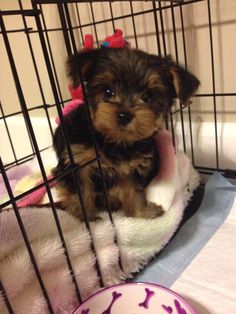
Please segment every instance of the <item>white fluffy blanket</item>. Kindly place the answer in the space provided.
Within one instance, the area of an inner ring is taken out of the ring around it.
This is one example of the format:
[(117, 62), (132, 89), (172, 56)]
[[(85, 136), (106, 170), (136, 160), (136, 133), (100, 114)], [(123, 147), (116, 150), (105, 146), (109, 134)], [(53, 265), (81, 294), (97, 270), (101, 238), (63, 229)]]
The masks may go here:
[[(99, 278), (95, 266), (96, 256), (91, 250), (91, 239), (93, 239), (102, 273), (103, 282), (106, 286), (119, 283), (144, 267), (168, 242), (176, 230), (181, 220), (184, 209), (194, 190), (199, 185), (199, 177), (185, 154), (181, 153), (175, 154), (171, 138), (168, 132), (164, 131), (158, 135), (157, 142), (160, 152), (161, 166), (157, 177), (149, 186), (147, 195), (149, 200), (162, 205), (165, 210), (164, 215), (155, 219), (142, 219), (128, 218), (119, 213), (114, 215), (115, 229), (105, 213), (101, 214), (102, 220), (91, 224), (92, 235), (90, 235), (85, 226), (74, 217), (63, 211), (58, 210), (58, 215), (75, 275), (82, 298), (86, 298), (99, 289)], [(45, 285), (55, 313), (71, 313), (78, 304), (78, 300), (67, 265), (66, 260), (52, 213), (49, 207), (43, 208), (23, 208), (19, 210)], [(0, 213), (0, 279), (16, 314), (27, 314), (48, 313), (46, 301), (44, 299), (36, 277), (13, 210), (8, 210)], [(8, 313), (2, 297), (0, 297), (0, 313)], [(123, 270), (119, 269), (119, 252), (120, 252)], [(116, 233), (118, 245), (114, 241)]]

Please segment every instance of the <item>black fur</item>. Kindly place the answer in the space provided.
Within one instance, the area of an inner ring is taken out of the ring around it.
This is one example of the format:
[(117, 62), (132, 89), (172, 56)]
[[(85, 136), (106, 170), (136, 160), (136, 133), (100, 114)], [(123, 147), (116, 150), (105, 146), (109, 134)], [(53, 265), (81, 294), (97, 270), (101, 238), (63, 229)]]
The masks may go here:
[[(175, 63), (170, 56), (161, 57), (163, 56), (152, 55), (136, 49), (120, 48), (114, 48), (112, 49), (98, 49), (91, 51), (78, 53), (70, 57), (68, 61), (68, 74), (72, 80), (74, 87), (77, 87), (81, 79), (79, 73), (83, 75), (84, 80), (88, 82), (88, 93), (92, 96), (97, 91), (90, 89), (90, 84), (94, 75), (108, 69), (112, 72), (116, 73), (117, 79), (116, 83), (120, 83), (125, 87), (123, 91), (125, 99), (129, 100), (130, 91), (139, 89), (142, 91), (145, 87), (142, 82), (148, 68), (158, 71), (160, 74), (163, 85), (167, 89), (164, 93), (160, 91), (154, 90), (156, 100), (159, 98), (163, 106), (162, 108), (171, 107), (173, 103), (173, 99), (177, 97), (184, 103), (192, 96), (199, 86), (200, 82), (195, 76), (181, 66)], [(177, 73), (179, 84), (179, 93), (177, 93), (174, 81), (173, 73)], [(92, 106), (97, 104), (91, 103)], [(142, 62), (138, 62), (138, 60), (142, 60)]]
[[(76, 194), (76, 187), (75, 176), (78, 176), (85, 197), (85, 201), (90, 218), (94, 218), (96, 214), (96, 209), (105, 209), (105, 200), (103, 190), (103, 183), (107, 186), (109, 201), (113, 210), (121, 208), (130, 216), (154, 218), (163, 213), (161, 207), (155, 204), (147, 202), (145, 189), (158, 172), (159, 160), (155, 141), (157, 132), (163, 127), (164, 119), (169, 112), (177, 96), (184, 104), (193, 94), (199, 85), (197, 78), (182, 67), (173, 62), (170, 57), (161, 57), (143, 52), (135, 49), (121, 48), (113, 48), (111, 49), (100, 49), (76, 54), (70, 57), (68, 64), (68, 73), (73, 82), (74, 87), (78, 86), (82, 78), (86, 81), (87, 98), (90, 108), (93, 125), (90, 127), (85, 105), (81, 105), (64, 117), (65, 134), (69, 145), (79, 144), (72, 147), (72, 153), (76, 156), (78, 164), (82, 160), (94, 159), (94, 139), (95, 139), (103, 172), (102, 178), (98, 166), (90, 164), (83, 168), (79, 169), (75, 174), (71, 173), (59, 178), (57, 182), (61, 183), (64, 204), (70, 212), (82, 218), (81, 209), (74, 194)], [(55, 176), (71, 166), (70, 165), (61, 125), (55, 131), (53, 144), (58, 158), (58, 164), (54, 171)], [(129, 116), (129, 120), (122, 124), (120, 119), (121, 115)], [(78, 165), (83, 167), (83, 163)]]
[[(92, 128), (94, 137), (99, 150), (102, 150), (106, 158), (107, 158), (114, 164), (114, 168), (118, 163), (127, 162), (134, 158), (138, 158), (149, 153), (153, 155), (155, 161), (152, 170), (144, 176), (139, 174), (138, 169), (134, 169), (133, 172), (134, 183), (138, 186), (145, 187), (155, 176), (158, 170), (158, 154), (156, 150), (155, 137), (153, 136), (149, 138), (135, 142), (131, 144), (119, 144), (112, 142), (107, 143), (103, 135)], [(68, 144), (84, 144), (91, 148), (95, 145), (91, 133), (86, 109), (84, 104), (82, 105), (72, 111), (64, 117), (64, 123)], [(58, 158), (58, 164), (54, 171), (54, 175), (58, 175), (64, 170), (70, 167), (62, 157), (62, 153), (66, 150), (65, 140), (63, 138), (62, 127), (60, 126), (56, 129), (53, 140), (53, 144)], [(76, 190), (73, 175), (70, 173), (58, 179), (58, 181), (63, 182), (64, 185), (68, 187), (71, 192), (75, 192)], [(99, 171), (97, 171), (93, 174), (92, 179), (94, 182), (94, 187), (96, 191), (102, 191), (103, 187), (102, 179)], [(116, 182), (115, 176), (112, 177), (107, 173), (103, 171), (103, 176), (105, 180), (105, 183), (108, 188), (114, 185)], [(142, 164), (140, 164), (140, 168), (142, 168)]]

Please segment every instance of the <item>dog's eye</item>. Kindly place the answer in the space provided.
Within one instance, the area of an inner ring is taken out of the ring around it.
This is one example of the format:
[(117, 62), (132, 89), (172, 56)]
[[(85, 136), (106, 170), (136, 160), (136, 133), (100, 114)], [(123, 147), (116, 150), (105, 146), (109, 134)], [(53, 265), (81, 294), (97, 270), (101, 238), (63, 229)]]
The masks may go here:
[(115, 95), (115, 91), (109, 86), (105, 86), (103, 89), (103, 91), (105, 99), (108, 99), (114, 96)]
[(146, 103), (148, 103), (152, 101), (153, 99), (153, 95), (152, 91), (148, 90), (141, 96), (141, 100)]

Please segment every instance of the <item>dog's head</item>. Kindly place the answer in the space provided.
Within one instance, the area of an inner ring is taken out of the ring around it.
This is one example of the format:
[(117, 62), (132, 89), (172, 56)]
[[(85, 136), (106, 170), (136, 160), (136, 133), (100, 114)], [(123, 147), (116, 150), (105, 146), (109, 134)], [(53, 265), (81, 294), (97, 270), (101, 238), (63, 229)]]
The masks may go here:
[(179, 98), (185, 104), (200, 85), (197, 78), (172, 61), (170, 57), (160, 57), (155, 55), (151, 55), (139, 50), (124, 48), (115, 48), (111, 49), (98, 49), (86, 52), (82, 52), (70, 57), (68, 62), (69, 70), (69, 74), (73, 81), (74, 87), (77, 87), (80, 82), (80, 74), (81, 72), (86, 83), (87, 96), (91, 111), (94, 128), (108, 140), (118, 143), (125, 142), (130, 143), (144, 139), (153, 135), (158, 129), (162, 127), (165, 116), (170, 110), (175, 98)]

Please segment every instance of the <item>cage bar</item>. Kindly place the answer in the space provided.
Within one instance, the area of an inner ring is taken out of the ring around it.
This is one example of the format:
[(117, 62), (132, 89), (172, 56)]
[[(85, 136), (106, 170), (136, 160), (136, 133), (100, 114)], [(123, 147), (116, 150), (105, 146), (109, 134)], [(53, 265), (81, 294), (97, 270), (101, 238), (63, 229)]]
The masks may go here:
[[(67, 0), (36, 0), (32, 0), (33, 3), (40, 4), (47, 4), (64, 3), (87, 3), (96, 2), (100, 2), (101, 0)], [(165, 2), (166, 1), (170, 1), (176, 3), (181, 3), (181, 4), (186, 2), (190, 3), (188, 2), (196, 1), (194, 0), (160, 0), (161, 1)], [(108, 2), (111, 0), (106, 0), (103, 2)], [(112, 0), (112, 2), (118, 1), (119, 0)], [(130, 1), (128, 0), (122, 0), (125, 1)], [(156, 1), (160, 1), (158, 0), (156, 0)], [(203, 1), (205, 0), (200, 0)]]
[[(118, 22), (128, 18), (132, 21), (132, 32), (130, 36), (134, 41), (137, 48), (139, 44), (137, 28), (135, 18), (144, 14), (152, 14), (155, 36), (155, 47), (157, 54), (165, 56), (169, 54), (167, 27), (164, 13), (169, 11), (171, 18), (171, 35), (173, 31), (174, 54), (177, 64), (181, 59), (180, 49), (183, 49), (184, 66), (188, 70), (189, 64), (186, 37), (186, 22), (183, 10), (184, 6), (202, 2), (206, 3), (206, 12), (208, 23), (209, 46), (211, 69), (209, 76), (212, 80), (211, 90), (195, 94), (196, 100), (200, 97), (209, 97), (213, 103), (211, 113), (214, 119), (214, 142), (216, 166), (207, 167), (203, 164), (197, 165), (197, 154), (194, 147), (193, 116), (194, 112), (190, 106), (180, 103), (171, 113), (168, 118), (167, 125), (172, 132), (174, 141), (175, 127), (174, 123), (178, 114), (180, 118), (181, 138), (183, 144), (183, 151), (190, 151), (192, 162), (196, 169), (202, 174), (210, 175), (216, 170), (228, 178), (236, 179), (236, 169), (224, 169), (219, 162), (220, 155), (219, 136), (217, 128), (218, 118), (217, 97), (236, 97), (236, 91), (218, 92), (216, 86), (217, 79), (216, 72), (211, 1), (207, 0), (150, 0), (151, 8), (143, 11), (134, 11), (133, 1), (126, 1), (130, 7), (130, 12), (115, 16), (113, 2), (119, 1), (102, 1), (109, 3), (110, 17), (98, 20), (93, 4), (101, 0), (32, 0), (32, 9), (23, 9), (23, 0), (15, 0), (19, 5), (19, 9), (13, 10), (0, 10), (0, 30), (7, 52), (21, 107), (20, 111), (8, 113), (4, 109), (5, 101), (0, 102), (0, 120), (6, 132), (12, 156), (12, 161), (4, 165), (0, 158), (0, 170), (10, 199), (0, 205), (0, 213), (8, 206), (12, 206), (18, 222), (36, 276), (47, 304), (49, 313), (53, 313), (53, 309), (45, 286), (33, 253), (17, 204), (19, 200), (42, 187), (46, 187), (48, 197), (64, 252), (67, 265), (76, 293), (79, 303), (83, 301), (80, 292), (79, 287), (66, 246), (63, 234), (57, 214), (57, 210), (50, 189), (50, 184), (68, 174), (72, 174), (76, 187), (78, 197), (84, 217), (85, 224), (92, 239), (91, 249), (96, 258), (95, 266), (100, 282), (100, 286), (104, 286), (104, 281), (102, 277), (102, 265), (97, 256), (82, 194), (78, 175), (78, 171), (92, 163), (97, 163), (102, 181), (107, 212), (115, 232), (115, 243), (119, 245), (116, 234), (115, 224), (109, 202), (98, 149), (93, 132), (91, 115), (84, 82), (81, 71), (79, 72), (90, 128), (90, 132), (94, 142), (96, 157), (83, 165), (76, 165), (67, 136), (61, 107), (70, 100), (63, 96), (56, 64), (56, 56), (53, 55), (52, 42), (49, 35), (50, 32), (61, 32), (63, 38), (67, 56), (71, 55), (77, 51), (80, 44), (84, 45), (84, 29), (91, 26), (95, 35), (95, 40), (98, 47), (100, 40), (98, 26), (104, 23), (111, 23), (114, 32)], [(57, 109), (61, 124), (63, 135), (71, 166), (52, 178), (47, 178), (43, 163), (40, 155), (41, 151), (36, 140), (29, 114), (39, 109), (43, 110), (47, 119), (51, 135), (54, 134), (50, 119), (50, 108)], [(25, 33), (41, 98), (41, 102), (28, 109), (24, 96), (24, 92), (16, 69), (15, 58), (10, 46), (8, 34)], [(36, 156), (38, 161), (44, 182), (14, 197), (6, 172), (9, 167), (21, 164)], [(8, 123), (8, 118), (23, 114), (33, 153), (28, 154), (18, 159), (13, 138)], [(39, 39), (45, 64), (47, 68), (50, 85), (54, 99), (51, 104), (46, 102), (45, 92), (36, 60), (31, 34), (37, 34)], [(57, 8), (60, 24), (49, 28), (46, 16), (46, 7), (53, 4)], [(22, 18), (23, 26), (15, 29), (6, 29), (4, 21), (9, 16), (18, 16)], [(81, 14), (80, 7), (81, 3), (87, 3), (87, 8), (90, 9), (92, 20), (81, 23)], [(0, 290), (9, 313), (14, 313), (3, 285), (0, 281)], [(36, 24), (35, 28), (29, 27), (27, 17), (34, 17)], [(80, 35), (79, 45), (74, 33), (78, 31)], [(189, 144), (185, 133), (189, 127)], [(180, 16), (180, 27), (176, 16), (177, 12)], [(119, 256), (119, 265), (122, 271), (121, 255)], [(73, 23), (73, 12), (76, 17), (76, 24)], [(181, 37), (177, 37), (177, 32), (180, 32)]]
[[(182, 6), (179, 7), (180, 11), (181, 27), (182, 39), (183, 45), (184, 61), (186, 71), (188, 69), (187, 54), (186, 46), (185, 33), (184, 23), (183, 10)], [(189, 105), (187, 109), (188, 111), (188, 118), (190, 134), (190, 142), (191, 156), (193, 165), (195, 165), (194, 157), (193, 140), (192, 122), (191, 119), (191, 108)], [(186, 107), (181, 104), (181, 105), (182, 111)], [(181, 122), (183, 123), (182, 120)], [(186, 147), (185, 148), (186, 150)]]
[[(27, 234), (19, 212), (18, 208), (14, 199), (14, 196), (12, 192), (10, 184), (7, 177), (1, 157), (0, 158), (0, 169), (8, 194), (10, 198), (13, 209), (20, 229), (26, 246), (28, 252), (30, 257), (31, 262), (37, 278), (42, 291), (44, 297), (47, 303), (48, 309), (50, 314), (54, 313), (46, 288), (44, 284), (41, 276), (40, 271), (36, 262)], [(1, 19), (0, 17), (0, 21), (1, 23)]]
[(3, 298), (7, 309), (10, 314), (14, 314), (14, 312), (10, 303), (8, 297), (2, 284), (0, 280), (0, 294), (1, 294)]
[[(44, 109), (47, 119), (51, 134), (53, 134), (52, 126), (50, 120), (48, 109), (46, 102), (42, 85), (40, 78), (39, 72), (38, 70), (36, 61), (29, 33), (30, 32), (26, 31), (25, 32), (27, 39), (28, 44), (30, 51), (31, 56), (36, 76), (39, 89), (43, 104), (42, 107)], [(25, 29), (28, 30), (26, 19), (24, 15), (22, 15), (22, 18), (24, 26)], [(21, 10), (23, 10), (22, 0), (18, 0), (19, 5)]]
[[(47, 180), (46, 174), (40, 153), (33, 129), (29, 115), (18, 75), (11, 49), (8, 38), (6, 34), (4, 34), (5, 27), (4, 22), (2, 16), (0, 16), (0, 25), (3, 32), (4, 40), (10, 62), (13, 75), (16, 87), (22, 110), (29, 132), (37, 158), (40, 169), (44, 182)], [(53, 313), (52, 307), (44, 285), (40, 275), (40, 273), (27, 237), (27, 235), (22, 222), (19, 215), (17, 206), (6, 175), (4, 172), (4, 167), (1, 160), (1, 170), (8, 193), (13, 203), (13, 208), (17, 217), (18, 222), (22, 224), (21, 229), (23, 235), (25, 240), (27, 249), (29, 253), (42, 290), (45, 298), (47, 302), (50, 313)], [(51, 207), (53, 214), (64, 252), (69, 269), (72, 275), (72, 279), (75, 286), (78, 298), (80, 302), (82, 301), (74, 274), (72, 266), (68, 252), (66, 246), (63, 234), (60, 224), (55, 205), (54, 203), (49, 185), (45, 182), (45, 187), (50, 201)]]
[(213, 41), (212, 29), (211, 14), (211, 9), (210, 0), (207, 0), (208, 15), (209, 27), (210, 48), (211, 60), (212, 76), (212, 80), (213, 100), (213, 107), (214, 113), (215, 133), (215, 141), (216, 161), (216, 169), (219, 169), (219, 156), (218, 139), (217, 120), (217, 116), (216, 99), (215, 95), (216, 91), (215, 80), (215, 69), (214, 60)]

